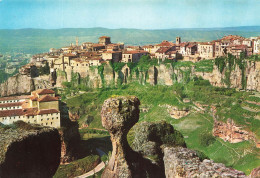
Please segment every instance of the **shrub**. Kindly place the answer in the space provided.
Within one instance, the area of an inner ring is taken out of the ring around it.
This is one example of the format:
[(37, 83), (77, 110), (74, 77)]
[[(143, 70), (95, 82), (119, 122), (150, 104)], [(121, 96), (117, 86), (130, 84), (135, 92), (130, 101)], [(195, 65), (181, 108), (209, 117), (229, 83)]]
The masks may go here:
[(215, 138), (212, 134), (208, 132), (203, 132), (205, 133), (201, 133), (200, 136), (200, 143), (201, 145), (206, 147), (214, 143), (215, 142)]
[(203, 161), (205, 159), (209, 159), (209, 157), (204, 153), (198, 150), (194, 150), (197, 154), (198, 158), (199, 156), (200, 161)]

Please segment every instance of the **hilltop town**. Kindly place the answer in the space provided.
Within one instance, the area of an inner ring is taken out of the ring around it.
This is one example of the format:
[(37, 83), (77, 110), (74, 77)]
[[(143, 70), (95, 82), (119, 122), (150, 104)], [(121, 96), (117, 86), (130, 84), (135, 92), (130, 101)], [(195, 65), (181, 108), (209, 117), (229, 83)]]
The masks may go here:
[(175, 43), (165, 40), (158, 44), (141, 46), (126, 46), (122, 43), (112, 43), (110, 37), (106, 36), (101, 36), (98, 43), (87, 42), (80, 44), (78, 38), (76, 38), (76, 45), (72, 44), (68, 46), (57, 49), (51, 48), (48, 53), (34, 55), (31, 60), (31, 64), (23, 67), (24, 68), (28, 68), (33, 64), (38, 67), (43, 66), (47, 63), (52, 70), (60, 70), (64, 71), (69, 68), (73, 69), (75, 71), (79, 71), (90, 66), (98, 66), (104, 63), (113, 62), (121, 62), (125, 63), (132, 62), (138, 62), (143, 55), (149, 55), (153, 58), (159, 59), (163, 61), (167, 59), (170, 60), (175, 60), (192, 61), (194, 62), (206, 59), (212, 59), (230, 54), (234, 56), (239, 57), (242, 52), (249, 56), (260, 53), (260, 37), (245, 38), (240, 36), (230, 35), (217, 40), (206, 42), (182, 42), (180, 37), (176, 37), (176, 41)]

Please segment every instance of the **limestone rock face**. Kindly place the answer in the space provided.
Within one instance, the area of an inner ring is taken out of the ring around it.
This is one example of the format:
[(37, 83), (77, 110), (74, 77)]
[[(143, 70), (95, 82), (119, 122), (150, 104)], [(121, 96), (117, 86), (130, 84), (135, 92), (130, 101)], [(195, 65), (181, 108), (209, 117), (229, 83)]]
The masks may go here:
[(143, 156), (151, 158), (156, 158), (156, 159), (152, 161), (159, 166), (160, 166), (163, 172), (164, 172), (163, 160), (163, 154), (161, 148), (162, 144), (168, 144), (176, 146), (181, 146), (186, 147), (186, 145), (183, 137), (181, 133), (174, 129), (172, 125), (164, 121), (160, 121), (158, 122), (142, 122), (134, 127), (135, 138), (132, 145), (133, 150), (141, 153)]
[(174, 72), (172, 67), (169, 63), (168, 65), (161, 64), (158, 68), (158, 84), (165, 85), (169, 85), (167, 86), (173, 85), (173, 79), (172, 81), (173, 72)]
[(47, 88), (51, 86), (50, 82), (48, 80), (44, 80), (41, 78), (40, 77), (32, 78), (26, 75), (24, 75), (18, 74), (14, 76), (9, 78), (8, 79), (5, 83), (0, 84), (0, 95), (3, 96), (18, 95), (25, 94), (29, 93), (34, 90), (43, 88)]
[(225, 165), (221, 163), (214, 163), (213, 161), (205, 159), (201, 162), (195, 151), (187, 149), (188, 148), (174, 147), (165, 147), (164, 150), (164, 156), (165, 172), (166, 178), (173, 178), (177, 177), (181, 178), (200, 177), (212, 178), (213, 177), (235, 177), (239, 178), (246, 177), (246, 176), (243, 172), (235, 170), (234, 169), (225, 167)]
[(114, 72), (112, 67), (110, 66), (112, 65), (106, 65), (105, 64), (103, 73), (104, 77), (105, 83), (106, 86), (110, 86), (114, 84)]
[(44, 128), (40, 128), (14, 129), (6, 129), (0, 128), (0, 178), (13, 178), (17, 177), (36, 178), (45, 178), (52, 177), (55, 173), (58, 167), (60, 162), (61, 146), (60, 137), (57, 129), (51, 128)]
[[(260, 63), (259, 61), (253, 62), (248, 61), (246, 65), (245, 75), (246, 77), (246, 89), (260, 91)], [(200, 76), (204, 79), (209, 81), (213, 86), (222, 87), (227, 87), (223, 80), (225, 77), (225, 69), (221, 74), (220, 72), (216, 66), (214, 66), (213, 70), (211, 73), (207, 72), (195, 72), (194, 74), (198, 76)], [(233, 88), (241, 89), (242, 87), (242, 73), (241, 69), (237, 66), (236, 65), (235, 70), (232, 71), (230, 75), (230, 87)]]
[(260, 167), (253, 169), (250, 175), (250, 178), (259, 178), (260, 176)]
[(113, 149), (112, 155), (110, 160), (102, 175), (103, 178), (122, 177), (141, 177), (139, 178), (148, 177), (158, 177), (159, 172), (156, 174), (154, 167), (148, 160), (143, 159), (141, 155), (133, 151), (128, 144), (127, 139), (127, 134), (130, 129), (139, 119), (139, 109), (140, 101), (135, 97), (114, 97), (106, 100), (103, 105), (101, 113), (102, 121), (102, 125), (110, 132)]
[(96, 68), (94, 69), (90, 69), (88, 74), (87, 77), (87, 86), (91, 88), (101, 88), (102, 86), (102, 80), (98, 72), (98, 69)]

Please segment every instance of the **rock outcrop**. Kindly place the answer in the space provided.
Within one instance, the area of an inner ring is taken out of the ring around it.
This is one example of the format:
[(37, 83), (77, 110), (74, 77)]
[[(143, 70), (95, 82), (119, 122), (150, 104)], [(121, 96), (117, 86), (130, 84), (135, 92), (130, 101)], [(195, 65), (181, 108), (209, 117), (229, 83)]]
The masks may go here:
[(157, 165), (163, 170), (164, 170), (163, 158), (163, 154), (161, 148), (161, 146), (165, 144), (169, 145), (186, 147), (186, 145), (183, 137), (181, 133), (174, 129), (172, 125), (164, 121), (161, 121), (157, 122), (141, 122), (140, 124), (136, 124), (134, 127), (134, 131), (135, 135), (134, 140), (132, 146), (133, 150), (143, 154), (141, 155), (153, 161), (153, 163)]
[[(246, 88), (247, 90), (251, 90), (260, 91), (260, 63), (259, 61), (253, 62), (247, 61), (246, 66), (245, 72), (246, 80)], [(227, 86), (223, 81), (225, 78), (225, 70), (221, 73), (217, 67), (218, 66), (214, 66), (212, 72), (197, 72), (193, 73), (197, 76), (201, 76), (204, 79), (209, 81), (213, 86), (222, 87), (227, 87)], [(242, 87), (242, 72), (237, 65), (234, 70), (233, 69), (230, 75), (230, 87), (233, 88), (241, 89)]]
[(5, 83), (0, 84), (0, 95), (3, 96), (18, 95), (30, 93), (32, 91), (38, 89), (46, 88), (50, 88), (51, 86), (50, 80), (43, 79), (40, 77), (32, 78), (26, 75), (24, 75), (18, 74), (14, 76), (9, 78), (8, 79)]
[(0, 129), (0, 178), (14, 178), (18, 177), (25, 178), (45, 178), (52, 177), (55, 173), (59, 165), (60, 161), (61, 147), (60, 136), (57, 129), (45, 127), (32, 127), (31, 125), (21, 122), (16, 122), (20, 125), (15, 125), (14, 128), (6, 128), (9, 126), (2, 126)]
[(250, 175), (250, 178), (260, 178), (260, 167), (253, 169)]
[(59, 132), (61, 139), (61, 156), (60, 163), (63, 164), (69, 163), (69, 162), (73, 161), (79, 157), (80, 140), (79, 127), (79, 126), (77, 121), (73, 121), (71, 117), (69, 117), (68, 109), (65, 103), (60, 103), (61, 119), (62, 117), (61, 122), (62, 128), (59, 128)]
[(246, 176), (243, 172), (235, 170), (234, 169), (225, 167), (225, 165), (221, 163), (214, 163), (213, 161), (205, 159), (201, 162), (195, 151), (187, 149), (188, 148), (174, 147), (165, 147), (164, 150), (164, 158), (165, 172), (166, 178), (174, 178), (179, 177), (179, 178), (202, 177), (208, 178), (221, 177), (235, 177), (239, 178), (246, 177)]
[(139, 178), (148, 177), (164, 177), (161, 171), (160, 171), (148, 160), (144, 159), (141, 155), (136, 152), (132, 150), (127, 141), (127, 133), (131, 128), (139, 119), (139, 109), (140, 101), (135, 97), (114, 97), (106, 100), (103, 105), (101, 113), (102, 121), (102, 125), (110, 132), (113, 149), (112, 155), (102, 175), (103, 178), (126, 177), (141, 177)]
[[(170, 64), (161, 64), (158, 66), (153, 66), (148, 69), (148, 71), (141, 71), (137, 70), (138, 72), (131, 70), (126, 64), (119, 72), (115, 72), (111, 66), (108, 64), (104, 66), (103, 72), (94, 66), (88, 67), (80, 67), (73, 69), (72, 67), (68, 67), (63, 71), (52, 71), (49, 77), (41, 76), (34, 78), (19, 74), (13, 77), (11, 77), (4, 83), (0, 85), (0, 94), (3, 96), (22, 94), (28, 93), (35, 89), (51, 87), (53, 85), (56, 87), (62, 87), (62, 82), (72, 82), (76, 85), (82, 84), (90, 88), (98, 88), (116, 86), (120, 83), (138, 82), (142, 84), (148, 83), (152, 85), (166, 85), (170, 86), (177, 82), (187, 82), (193, 77), (197, 76), (209, 81), (213, 86), (222, 87), (228, 87), (224, 81), (226, 80), (226, 69), (221, 73), (215, 65), (212, 72), (197, 72), (194, 67), (174, 67)], [(244, 71), (244, 75), (242, 75), (242, 70), (236, 65), (234, 69), (230, 73), (230, 87), (232, 88), (243, 89), (243, 84), (242, 76), (244, 76), (246, 81), (245, 84), (247, 90), (251, 90), (260, 91), (260, 61), (247, 61), (245, 70)]]

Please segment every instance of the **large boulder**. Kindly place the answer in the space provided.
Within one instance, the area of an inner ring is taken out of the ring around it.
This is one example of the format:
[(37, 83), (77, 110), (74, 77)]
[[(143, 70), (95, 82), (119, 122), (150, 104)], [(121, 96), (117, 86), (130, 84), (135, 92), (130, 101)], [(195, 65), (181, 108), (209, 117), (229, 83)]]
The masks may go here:
[(1, 125), (0, 128), (0, 177), (3, 178), (18, 178), (45, 178), (52, 177), (55, 173), (60, 163), (61, 147), (60, 135), (57, 129), (46, 127), (34, 127), (21, 121), (20, 121), (10, 127)]
[(139, 119), (139, 115), (140, 111), (139, 108), (140, 102), (137, 97), (131, 96), (127, 97), (116, 97), (107, 99), (104, 103), (102, 107), (101, 115), (102, 119), (102, 125), (110, 132), (113, 149), (112, 155), (102, 175), (103, 178), (128, 177), (135, 177), (139, 178), (150, 177), (164, 177), (163, 172), (157, 169), (150, 161), (143, 158), (142, 155), (132, 150), (127, 141), (127, 133), (131, 128)]
[(165, 144), (175, 146), (181, 146), (186, 147), (186, 145), (183, 137), (181, 133), (174, 129), (172, 125), (164, 121), (160, 121), (158, 122), (143, 122), (134, 126), (134, 130), (135, 136), (132, 146), (133, 150), (134, 150), (142, 154), (142, 155), (151, 159), (158, 165), (161, 166), (163, 165), (163, 154), (161, 148), (161, 146)]

